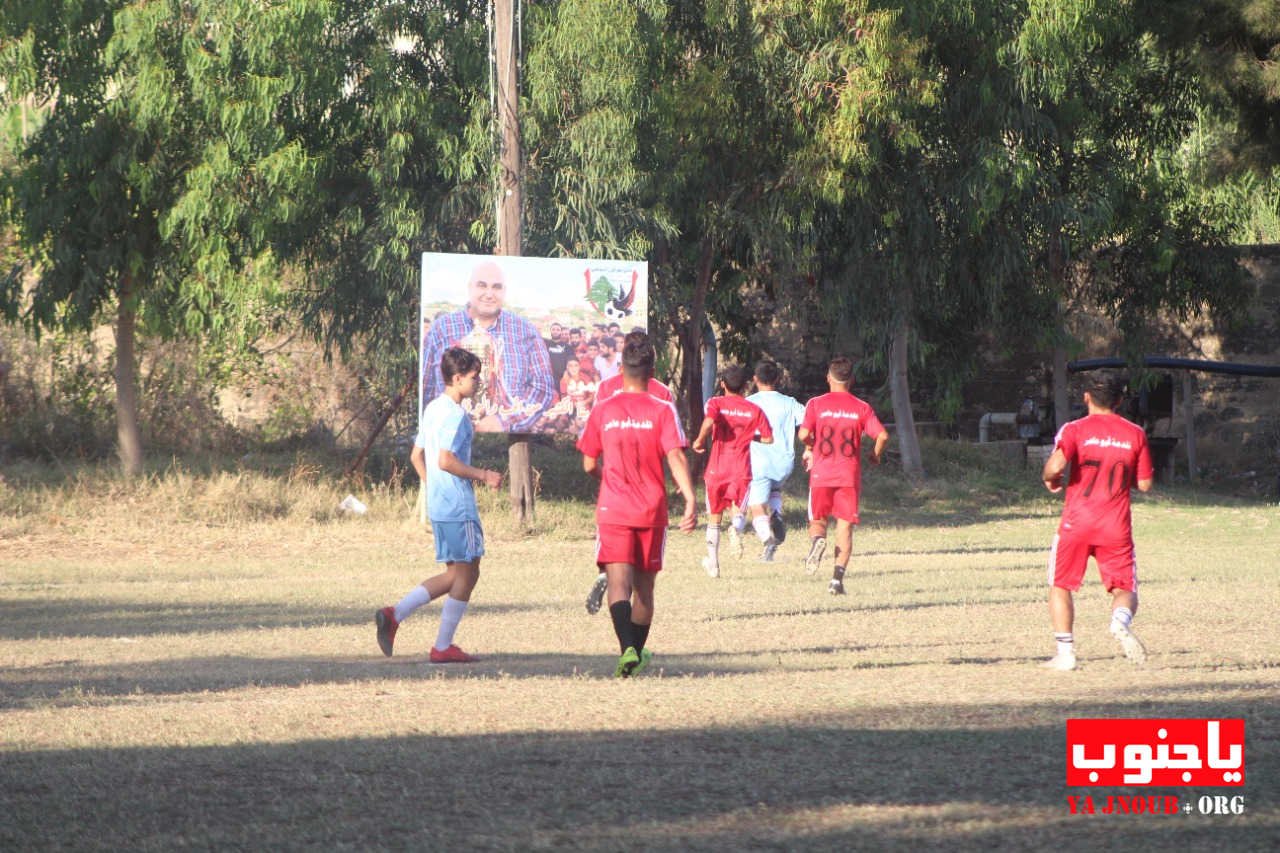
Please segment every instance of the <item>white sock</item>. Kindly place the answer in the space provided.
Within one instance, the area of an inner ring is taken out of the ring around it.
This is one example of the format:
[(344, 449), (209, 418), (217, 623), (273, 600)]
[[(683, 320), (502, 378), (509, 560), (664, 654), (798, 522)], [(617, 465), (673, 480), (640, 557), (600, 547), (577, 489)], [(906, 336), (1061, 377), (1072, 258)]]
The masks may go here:
[(746, 516), (743, 514), (735, 514), (732, 519), (732, 525), (735, 531), (740, 534), (746, 529)]
[(706, 539), (708, 555), (713, 562), (718, 564), (718, 548), (721, 530), (718, 524), (711, 524), (709, 523), (706, 530)]
[(1069, 632), (1067, 633), (1054, 633), (1058, 656), (1074, 656), (1073, 634)]
[(1127, 630), (1130, 626), (1133, 618), (1133, 614), (1131, 610), (1125, 607), (1118, 607), (1112, 610), (1112, 628), (1121, 627)]
[(447, 595), (442, 608), (441, 620), (435, 646), (438, 651), (445, 651), (453, 642), (455, 632), (467, 608), (468, 602), (455, 599)]
[(768, 516), (762, 515), (754, 518), (752, 524), (757, 536), (762, 543), (766, 542), (771, 538), (772, 533)]
[(781, 490), (770, 492), (768, 503), (770, 514), (776, 513), (780, 514), (782, 510), (782, 505), (783, 503)]
[(410, 616), (417, 609), (429, 603), (431, 599), (429, 592), (421, 584), (413, 588), (395, 607), (395, 618), (397, 623), (402, 622)]

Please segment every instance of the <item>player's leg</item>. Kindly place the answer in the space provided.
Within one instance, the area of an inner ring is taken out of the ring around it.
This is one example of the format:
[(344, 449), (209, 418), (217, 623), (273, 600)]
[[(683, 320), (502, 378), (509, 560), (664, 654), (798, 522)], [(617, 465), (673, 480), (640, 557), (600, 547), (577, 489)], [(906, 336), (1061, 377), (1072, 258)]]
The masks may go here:
[(819, 570), (826, 545), (827, 521), (832, 510), (834, 490), (827, 487), (811, 487), (808, 507), (810, 546), (805, 562), (807, 574), (814, 574)]
[(633, 573), (632, 622), (634, 647), (639, 660), (624, 673), (624, 677), (639, 675), (647, 668), (652, 658), (652, 651), (646, 646), (654, 615), (654, 588), (657, 574), (663, 567), (667, 529), (664, 525), (637, 531), (637, 540), (640, 552), (637, 556), (636, 569)]
[(753, 477), (748, 487), (747, 500), (753, 529), (762, 545), (762, 551), (759, 559), (763, 562), (772, 562), (779, 543), (771, 527), (770, 520), (767, 510), (767, 504), (773, 484), (772, 480), (766, 477)]
[(769, 495), (768, 502), (771, 532), (776, 541), (780, 544), (786, 540), (786, 527), (782, 513), (783, 500), (782, 495), (782, 487), (784, 480), (772, 481), (772, 488)]
[(845, 595), (843, 580), (851, 554), (853, 521), (837, 516), (835, 543), (835, 564), (833, 570), (833, 575), (828, 588), (829, 593), (833, 595)]
[(1048, 600), (1051, 623), (1055, 642), (1055, 656), (1043, 665), (1047, 668), (1068, 671), (1076, 668), (1076, 658), (1073, 633), (1074, 613), (1073, 591), (1079, 588), (1089, 556), (1089, 549), (1087, 544), (1065, 539), (1059, 534), (1055, 536), (1051, 549), (1048, 570), (1050, 588)]
[(1116, 547), (1098, 546), (1095, 553), (1103, 583), (1112, 596), (1110, 632), (1120, 645), (1125, 657), (1133, 663), (1140, 664), (1146, 662), (1147, 654), (1145, 646), (1133, 630), (1132, 623), (1138, 604), (1136, 559), (1132, 542)]
[(731, 497), (731, 505), (732, 515), (729, 528), (731, 545), (737, 559), (743, 558), (745, 545), (743, 537), (746, 528), (747, 518), (745, 511), (748, 486), (747, 483), (740, 483), (734, 488)]
[(632, 628), (634, 647), (637, 654), (637, 661), (623, 676), (628, 677), (640, 674), (648, 666), (653, 654), (646, 646), (654, 615), (654, 587), (657, 573), (637, 570), (634, 574), (632, 609)]
[[(446, 570), (427, 579), (411, 589), (395, 606), (382, 607), (375, 614), (377, 642), (384, 655), (391, 657), (398, 626), (418, 609), (448, 593), (452, 585), (452, 577)], [(446, 523), (432, 521), (437, 562), (447, 565), (450, 553), (450, 530)]]
[(439, 525), (437, 551), (446, 561), (445, 579), (448, 585), (441, 613), (441, 619), (436, 641), (428, 655), (433, 663), (463, 663), (475, 660), (453, 643), (458, 625), (465, 614), (470, 598), (479, 578), (480, 560), (484, 553), (483, 532), (478, 521), (473, 520)]
[(599, 571), (589, 591), (585, 604), (587, 613), (593, 615), (599, 611), (603, 602), (607, 589), (608, 582), (606, 573), (599, 566), (600, 535), (598, 530), (597, 537), (597, 564)]
[(722, 515), (728, 503), (725, 493), (726, 484), (708, 479), (706, 483), (706, 498), (708, 517), (706, 532), (706, 555), (702, 561), (702, 566), (709, 576), (715, 578), (719, 576), (719, 549)]
[(610, 616), (621, 654), (615, 669), (615, 677), (624, 678), (629, 676), (631, 672), (639, 663), (639, 653), (635, 646), (636, 640), (633, 619), (633, 605), (632, 601), (636, 574), (633, 563), (628, 562), (610, 562), (604, 566), (608, 581), (608, 595)]

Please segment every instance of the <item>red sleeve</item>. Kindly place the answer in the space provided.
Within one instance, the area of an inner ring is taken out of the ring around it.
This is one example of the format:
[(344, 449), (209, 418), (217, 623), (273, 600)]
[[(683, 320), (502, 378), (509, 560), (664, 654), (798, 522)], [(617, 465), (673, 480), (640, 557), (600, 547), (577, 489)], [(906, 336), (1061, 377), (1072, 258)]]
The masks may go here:
[(1149, 450), (1149, 446), (1144, 432), (1139, 432), (1139, 444), (1136, 475), (1138, 480), (1148, 480), (1154, 478), (1154, 471)]
[(595, 406), (590, 413), (582, 434), (577, 443), (578, 450), (585, 456), (595, 458), (601, 454), (602, 448), (599, 424), (599, 416), (600, 408)]
[(1077, 450), (1074, 432), (1071, 428), (1072, 424), (1067, 422), (1059, 431), (1055, 439), (1055, 449), (1060, 449), (1068, 461), (1073, 461), (1077, 455)]
[(816, 417), (815, 410), (812, 399), (805, 404), (804, 417), (801, 427), (812, 433), (816, 430)]
[(659, 417), (659, 439), (662, 451), (664, 454), (674, 449), (687, 447), (687, 443), (678, 422), (678, 418), (673, 404), (669, 402), (662, 405)]
[(756, 406), (756, 416), (754, 429), (759, 432), (761, 438), (773, 438), (773, 432), (772, 428), (762, 409)]

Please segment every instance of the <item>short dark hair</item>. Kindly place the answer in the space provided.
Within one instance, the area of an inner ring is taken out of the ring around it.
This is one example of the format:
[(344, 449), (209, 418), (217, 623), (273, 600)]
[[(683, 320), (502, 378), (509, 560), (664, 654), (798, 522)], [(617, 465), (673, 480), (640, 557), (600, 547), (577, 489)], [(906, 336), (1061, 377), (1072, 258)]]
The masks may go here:
[(624, 336), (624, 345), (634, 342), (643, 345), (649, 344), (650, 340), (648, 333), (644, 329), (634, 328)]
[(838, 382), (847, 385), (851, 385), (853, 377), (853, 361), (846, 356), (839, 355), (831, 359), (828, 370), (829, 374)]
[(1085, 382), (1085, 391), (1089, 393), (1095, 405), (1108, 409), (1115, 409), (1125, 397), (1127, 384), (1125, 378), (1120, 374), (1112, 371), (1100, 370), (1091, 374)]
[(755, 368), (754, 374), (757, 381), (770, 386), (776, 386), (780, 380), (781, 376), (781, 372), (778, 366), (775, 362), (768, 360), (763, 360), (758, 362)]
[(750, 378), (748, 370), (743, 365), (729, 365), (721, 372), (721, 380), (724, 384), (727, 390), (736, 394), (741, 392), (746, 386)]
[(654, 349), (647, 336), (642, 340), (629, 336), (623, 348), (621, 361), (623, 374), (626, 378), (647, 380), (652, 378), (656, 356)]
[(610, 350), (614, 350), (616, 347), (616, 343), (614, 338), (607, 336), (605, 336), (599, 339), (599, 346), (604, 347)]
[(452, 347), (445, 350), (441, 357), (440, 370), (445, 384), (449, 385), (454, 377), (479, 371), (481, 367), (481, 362), (478, 356), (466, 349), (458, 347)]

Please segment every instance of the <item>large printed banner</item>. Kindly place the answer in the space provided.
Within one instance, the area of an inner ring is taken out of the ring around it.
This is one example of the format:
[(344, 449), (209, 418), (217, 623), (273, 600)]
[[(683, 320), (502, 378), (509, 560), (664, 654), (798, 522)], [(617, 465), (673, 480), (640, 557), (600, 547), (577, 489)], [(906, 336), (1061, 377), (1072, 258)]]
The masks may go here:
[(635, 328), (646, 329), (648, 274), (646, 262), (535, 258), (425, 253), (422, 262), (420, 395), (419, 410), (443, 391), (439, 364), (442, 351), (456, 345), (473, 351), (481, 360), (480, 388), (474, 398), (463, 402), (479, 432), (578, 433), (591, 409), (598, 383), (619, 371), (623, 335)]

